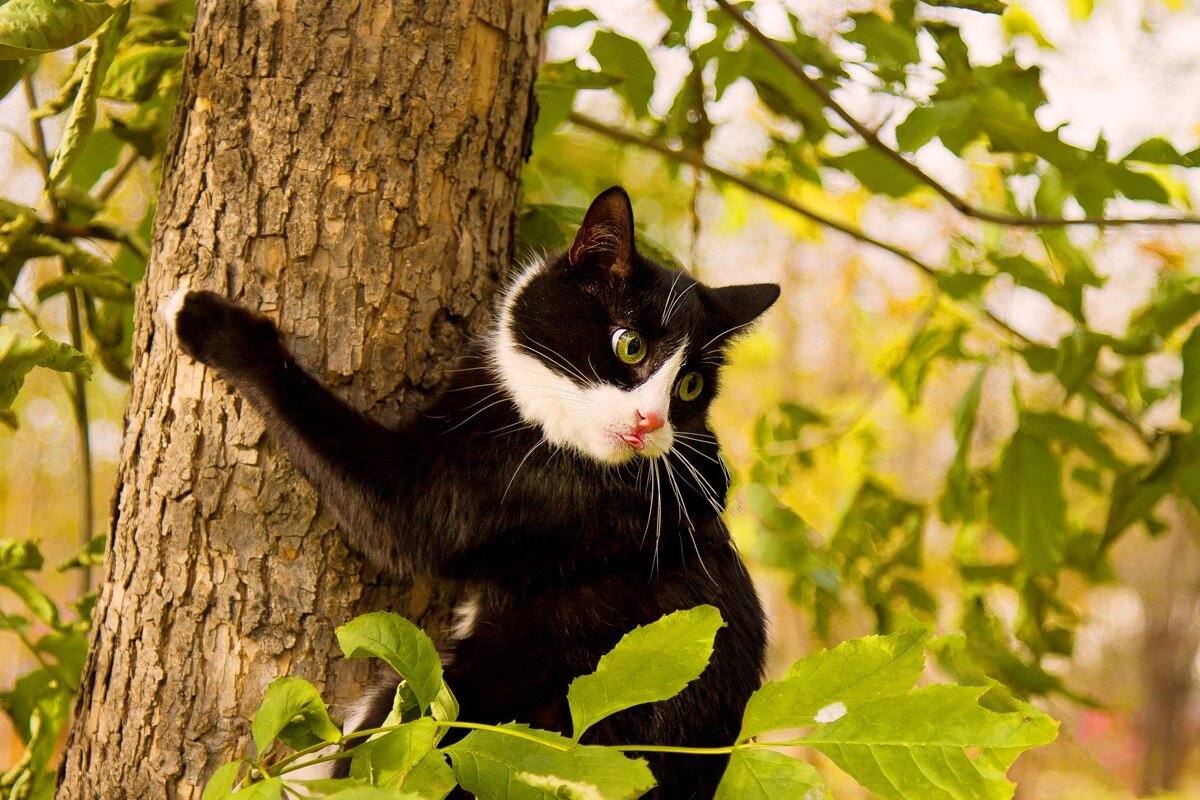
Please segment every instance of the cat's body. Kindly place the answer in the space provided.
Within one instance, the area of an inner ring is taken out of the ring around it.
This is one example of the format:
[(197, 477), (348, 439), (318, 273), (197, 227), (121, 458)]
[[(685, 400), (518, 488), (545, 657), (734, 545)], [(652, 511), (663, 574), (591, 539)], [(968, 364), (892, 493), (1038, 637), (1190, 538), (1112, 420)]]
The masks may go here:
[[(708, 603), (719, 608), (727, 625), (718, 633), (713, 657), (703, 676), (671, 701), (622, 711), (588, 730), (584, 742), (716, 746), (733, 743), (745, 701), (760, 682), (766, 633), (760, 603), (720, 519), (728, 483), (715, 441), (704, 424), (726, 341), (774, 301), (777, 288), (760, 286), (712, 290), (640, 258), (632, 248), (632, 217), (624, 192), (612, 190), (597, 198), (570, 253), (528, 268), (505, 293), (494, 329), (483, 346), (463, 358), (454, 384), (423, 416), (399, 431), (388, 430), (351, 410), (300, 369), (284, 349), (272, 324), (209, 293), (187, 293), (173, 319), (183, 350), (212, 367), (263, 412), (269, 430), (333, 510), (357, 546), (378, 564), (399, 574), (416, 571), (459, 583), (462, 597), (445, 654), (447, 680), (461, 704), (461, 719), (493, 723), (516, 721), (571, 734), (565, 695), (571, 678), (588, 673), (625, 632), (674, 611)], [(660, 798), (709, 798), (723, 769), (723, 758), (651, 755)], [(387, 689), (366, 693), (353, 728), (377, 726), (392, 706)]]

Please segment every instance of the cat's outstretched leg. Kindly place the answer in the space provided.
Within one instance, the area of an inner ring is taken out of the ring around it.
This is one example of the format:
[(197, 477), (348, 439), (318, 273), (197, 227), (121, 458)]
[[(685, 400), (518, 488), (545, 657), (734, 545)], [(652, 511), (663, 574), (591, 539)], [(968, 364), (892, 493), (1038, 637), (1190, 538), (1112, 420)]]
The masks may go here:
[(402, 433), (387, 428), (348, 406), (304, 371), (283, 346), (274, 323), (211, 292), (179, 290), (163, 310), (183, 352), (214, 370), (262, 414), (271, 437), (285, 449), (295, 467), (307, 478), (338, 517), (358, 547), (382, 567), (395, 570), (405, 563), (395, 532), (400, 529), (399, 504), (413, 467), (414, 453)]

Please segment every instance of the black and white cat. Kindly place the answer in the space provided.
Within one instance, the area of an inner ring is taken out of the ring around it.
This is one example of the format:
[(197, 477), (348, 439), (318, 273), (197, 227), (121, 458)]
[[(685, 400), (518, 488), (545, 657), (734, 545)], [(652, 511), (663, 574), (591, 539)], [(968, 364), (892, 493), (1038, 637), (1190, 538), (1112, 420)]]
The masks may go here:
[[(566, 693), (571, 678), (588, 673), (625, 632), (669, 613), (707, 603), (719, 608), (728, 626), (718, 633), (713, 658), (701, 678), (670, 701), (622, 711), (589, 730), (584, 742), (718, 746), (734, 742), (746, 699), (760, 684), (765, 648), (764, 614), (720, 517), (729, 485), (715, 438), (705, 424), (727, 345), (775, 301), (780, 291), (773, 283), (712, 288), (642, 257), (635, 249), (632, 208), (625, 191), (614, 186), (595, 199), (569, 251), (526, 268), (504, 292), (486, 343), (465, 356), (467, 369), (425, 415), (400, 430), (387, 429), (346, 405), (302, 370), (281, 343), (274, 323), (209, 292), (183, 292), (168, 311), (182, 351), (213, 369), (262, 413), (269, 430), (367, 557), (397, 574), (418, 571), (459, 583), (463, 597), (446, 655), (446, 676), (466, 720), (499, 723), (515, 720), (570, 735)], [(724, 766), (723, 758), (649, 755), (659, 798), (711, 798)], [(357, 728), (378, 726), (391, 708), (395, 683), (365, 691), (363, 708), (348, 725)]]

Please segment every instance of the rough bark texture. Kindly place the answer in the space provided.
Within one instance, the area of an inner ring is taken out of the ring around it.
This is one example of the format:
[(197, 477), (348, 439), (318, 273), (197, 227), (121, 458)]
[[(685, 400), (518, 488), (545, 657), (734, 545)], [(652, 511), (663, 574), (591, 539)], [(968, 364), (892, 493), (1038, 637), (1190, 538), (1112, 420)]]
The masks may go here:
[(396, 587), (367, 574), (309, 488), (267, 439), (257, 414), (204, 369), (177, 354), (157, 311), (180, 283), (224, 293), (277, 319), (301, 362), (355, 405), (389, 421), (413, 413), (437, 388), (448, 362), (486, 315), (494, 286), (513, 255), (512, 226), (520, 165), (527, 154), (542, 0), (435, 0), (360, 4), (320, 0), (274, 3), (201, 0), (158, 211), (150, 270), (138, 300), (135, 368), (105, 579), (96, 613), (92, 647), (65, 756), (59, 798), (196, 798), (214, 767), (241, 753), (248, 742), (249, 719), (269, 681), (282, 674), (301, 674), (345, 700), (369, 665), (337, 659), (333, 627), (366, 609), (391, 608), (423, 620), (437, 636), (447, 603), (429, 586)]

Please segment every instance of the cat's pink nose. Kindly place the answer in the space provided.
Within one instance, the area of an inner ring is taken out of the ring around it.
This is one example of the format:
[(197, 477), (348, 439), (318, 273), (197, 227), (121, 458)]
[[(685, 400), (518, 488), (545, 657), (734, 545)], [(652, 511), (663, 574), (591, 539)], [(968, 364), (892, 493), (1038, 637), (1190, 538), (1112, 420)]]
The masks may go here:
[(636, 425), (636, 429), (639, 434), (646, 434), (661, 429), (665, 423), (664, 417), (659, 413), (652, 411), (643, 411), (639, 409), (638, 414), (639, 419)]

